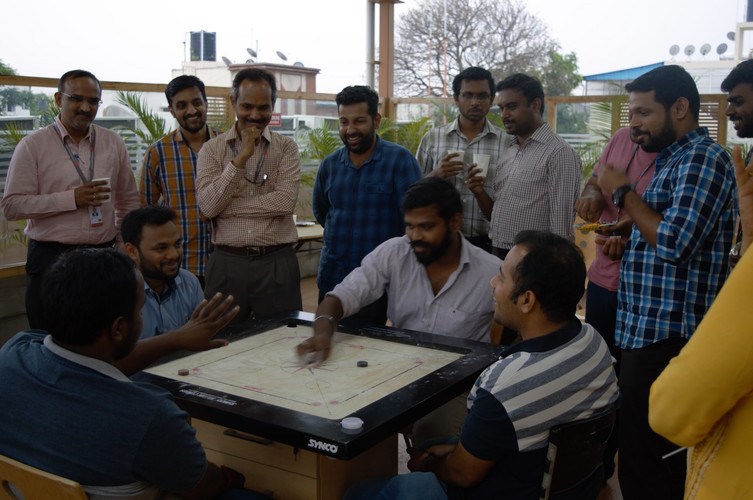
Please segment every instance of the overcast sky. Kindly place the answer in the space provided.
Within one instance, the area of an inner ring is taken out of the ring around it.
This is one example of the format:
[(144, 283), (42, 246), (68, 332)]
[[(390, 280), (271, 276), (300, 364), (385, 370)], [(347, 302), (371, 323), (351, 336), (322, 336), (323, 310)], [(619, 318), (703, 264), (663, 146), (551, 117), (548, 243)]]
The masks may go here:
[[(0, 31), (0, 59), (25, 76), (58, 77), (67, 70), (78, 67), (90, 70), (103, 80), (116, 81), (164, 83), (171, 79), (171, 69), (180, 67), (189, 44), (188, 32), (202, 30), (217, 32), (217, 54), (241, 63), (248, 58), (247, 47), (258, 50), (260, 61), (281, 62), (275, 51), (286, 53), (289, 63), (299, 61), (310, 67), (320, 68), (318, 92), (336, 92), (347, 85), (365, 82), (365, 52), (366, 0), (285, 0), (263, 1), (130, 0), (124, 1), (81, 0), (65, 3), (48, 0), (3, 0), (3, 25)], [(744, 17), (746, 0), (633, 0), (629, 2), (614, 0), (525, 0), (528, 9), (546, 23), (564, 51), (577, 53), (581, 74), (588, 75), (659, 62), (670, 58), (669, 47), (674, 44), (696, 46), (696, 53), (691, 59), (700, 59), (699, 47), (708, 42), (713, 49), (704, 59), (719, 59), (714, 49), (725, 41), (730, 47), (726, 55), (733, 56), (733, 43), (725, 37)], [(424, 0), (406, 0), (395, 7), (398, 19), (401, 13), (424, 5)], [(682, 51), (676, 60), (687, 60)]]

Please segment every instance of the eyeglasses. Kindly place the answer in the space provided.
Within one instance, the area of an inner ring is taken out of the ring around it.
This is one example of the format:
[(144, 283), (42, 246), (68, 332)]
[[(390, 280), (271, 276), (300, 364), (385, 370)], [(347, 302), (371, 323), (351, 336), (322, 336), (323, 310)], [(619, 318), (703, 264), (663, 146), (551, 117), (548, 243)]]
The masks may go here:
[(487, 93), (474, 94), (469, 92), (465, 92), (459, 95), (464, 100), (471, 101), (475, 99), (479, 101), (486, 101), (490, 99), (491, 95)]
[(77, 104), (82, 104), (85, 100), (91, 107), (98, 107), (103, 101), (99, 98), (85, 98), (81, 96), (68, 94), (64, 92), (59, 92), (65, 96), (73, 102)]

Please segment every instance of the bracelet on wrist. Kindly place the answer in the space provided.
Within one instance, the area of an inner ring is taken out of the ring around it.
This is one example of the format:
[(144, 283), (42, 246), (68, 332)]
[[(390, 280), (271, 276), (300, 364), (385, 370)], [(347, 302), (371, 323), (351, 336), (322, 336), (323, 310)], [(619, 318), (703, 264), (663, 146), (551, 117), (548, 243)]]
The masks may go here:
[(314, 320), (312, 324), (321, 319), (327, 319), (332, 325), (333, 329), (336, 329), (337, 325), (337, 322), (335, 318), (331, 315), (319, 315), (314, 318)]

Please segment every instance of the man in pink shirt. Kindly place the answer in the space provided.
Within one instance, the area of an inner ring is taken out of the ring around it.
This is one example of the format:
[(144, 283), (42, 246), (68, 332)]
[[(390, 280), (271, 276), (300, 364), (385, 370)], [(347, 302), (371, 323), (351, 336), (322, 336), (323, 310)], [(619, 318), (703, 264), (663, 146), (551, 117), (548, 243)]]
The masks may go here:
[(118, 239), (120, 223), (125, 214), (139, 206), (139, 197), (125, 142), (114, 132), (92, 124), (101, 101), (101, 84), (92, 73), (81, 70), (66, 72), (59, 80), (55, 99), (60, 111), (54, 123), (24, 138), (16, 147), (9, 166), (3, 199), (0, 205), (7, 220), (28, 219), (25, 234), (30, 238), (26, 266), (26, 309), (30, 328), (45, 328), (43, 306), (41, 299), (41, 279), (44, 272), (63, 252), (82, 247), (113, 247)]
[[(596, 257), (588, 271), (588, 282), (586, 294), (586, 322), (595, 328), (603, 337), (616, 361), (615, 368), (619, 376), (620, 349), (616, 347), (614, 334), (616, 320), (620, 262), (629, 235), (632, 229), (632, 220), (613, 203), (610, 193), (604, 193), (598, 185), (598, 175), (601, 169), (607, 165), (613, 165), (626, 172), (635, 192), (641, 195), (646, 189), (654, 174), (656, 153), (647, 153), (630, 139), (630, 128), (622, 128), (615, 132), (608, 144), (575, 206), (579, 216), (590, 222), (620, 222), (609, 230), (601, 231), (596, 240), (597, 246)], [(617, 425), (607, 445), (604, 462), (605, 477), (609, 478), (613, 473), (615, 468), (613, 459), (617, 449)]]

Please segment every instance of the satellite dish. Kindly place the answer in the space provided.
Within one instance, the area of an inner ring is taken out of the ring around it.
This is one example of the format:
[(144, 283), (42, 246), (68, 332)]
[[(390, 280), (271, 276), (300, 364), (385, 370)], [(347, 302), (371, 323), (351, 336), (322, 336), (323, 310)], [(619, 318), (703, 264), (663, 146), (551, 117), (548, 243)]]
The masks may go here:
[(717, 48), (716, 50), (717, 54), (721, 56), (723, 54), (727, 51), (728, 47), (726, 43), (721, 43)]
[(245, 62), (248, 64), (256, 62), (253, 60), (255, 59), (247, 59)]
[(232, 63), (232, 61), (228, 58), (224, 56), (222, 56), (222, 61), (228, 66), (230, 66)]
[(674, 56), (678, 54), (680, 50), (680, 49), (679, 45), (675, 44), (671, 46), (669, 50), (670, 55)]
[(256, 58), (257, 56), (257, 55), (256, 51), (250, 48), (248, 48), (246, 49), (248, 53), (251, 57)]
[(684, 50), (685, 55), (690, 56), (695, 52), (695, 47), (692, 45), (687, 45)]
[(701, 46), (700, 51), (701, 55), (704, 56), (710, 52), (711, 50), (711, 45), (707, 43), (706, 43)]
[(304, 67), (304, 64), (302, 62), (298, 61), (294, 63), (293, 66), (298, 67)]
[(729, 32), (727, 33), (727, 37), (730, 41), (734, 41), (735, 39), (735, 33), (733, 32)]
[(277, 56), (284, 61), (287, 61), (287, 57), (285, 54), (280, 51), (276, 51)]

